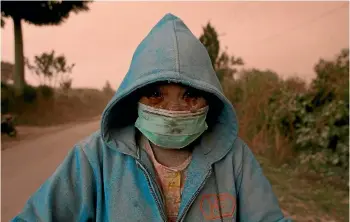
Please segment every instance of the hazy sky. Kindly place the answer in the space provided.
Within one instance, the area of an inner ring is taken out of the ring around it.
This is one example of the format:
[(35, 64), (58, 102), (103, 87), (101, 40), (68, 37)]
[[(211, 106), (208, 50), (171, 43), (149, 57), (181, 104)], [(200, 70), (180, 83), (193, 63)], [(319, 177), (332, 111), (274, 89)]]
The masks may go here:
[[(349, 2), (343, 2), (95, 2), (90, 5), (90, 11), (77, 14), (72, 14), (66, 22), (60, 26), (47, 26), (39, 27), (27, 24), (23, 24), (24, 48), (25, 56), (31, 58), (45, 51), (49, 52), (53, 49), (58, 53), (63, 53), (71, 63), (77, 63), (72, 74), (74, 87), (88, 87), (101, 88), (107, 79), (117, 88), (128, 69), (133, 53), (137, 46), (150, 30), (165, 14), (170, 12), (181, 18), (197, 37), (201, 34), (203, 26), (210, 20), (219, 33), (224, 35), (220, 37), (220, 42), (223, 47), (227, 45), (229, 53), (242, 57), (246, 64), (247, 68), (271, 69), (283, 76), (297, 75), (307, 80), (314, 77), (313, 67), (320, 57), (333, 58), (343, 47), (349, 47)], [(1, 34), (2, 40), (1, 45), (2, 61), (14, 62), (14, 41), (12, 20), (6, 19), (6, 25)], [(27, 70), (26, 78), (29, 83), (36, 84), (35, 79)]]

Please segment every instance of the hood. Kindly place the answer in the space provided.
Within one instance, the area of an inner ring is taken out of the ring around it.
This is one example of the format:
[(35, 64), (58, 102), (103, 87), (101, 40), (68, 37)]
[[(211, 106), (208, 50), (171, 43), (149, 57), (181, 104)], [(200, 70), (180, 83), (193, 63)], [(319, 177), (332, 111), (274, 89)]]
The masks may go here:
[[(209, 110), (217, 110), (213, 126), (208, 134), (210, 144), (214, 141), (225, 141), (223, 150), (232, 143), (237, 136), (238, 126), (236, 115), (232, 105), (224, 95), (221, 85), (212, 66), (210, 58), (206, 49), (199, 40), (195, 37), (182, 20), (171, 14), (166, 14), (152, 29), (149, 33), (138, 46), (133, 56), (130, 67), (126, 75), (116, 93), (108, 104), (103, 113), (101, 125), (101, 133), (104, 141), (108, 143), (116, 137), (111, 136), (111, 132), (120, 130), (135, 123), (137, 116), (138, 89), (152, 83), (163, 81), (179, 83), (204, 91), (213, 96), (215, 102), (209, 105)], [(207, 144), (207, 152), (210, 152), (218, 144), (216, 143), (211, 145)], [(124, 133), (116, 133), (119, 138)]]

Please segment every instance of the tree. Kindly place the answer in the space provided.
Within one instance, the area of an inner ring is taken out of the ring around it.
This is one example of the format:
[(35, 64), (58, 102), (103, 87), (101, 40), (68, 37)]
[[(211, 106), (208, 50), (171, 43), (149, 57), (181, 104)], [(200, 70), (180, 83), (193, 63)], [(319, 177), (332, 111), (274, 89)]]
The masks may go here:
[[(274, 91), (268, 99), (269, 101), (268, 123), (269, 129), (277, 128), (278, 134), (272, 131), (272, 138), (276, 135), (283, 135), (293, 147), (295, 151), (301, 154), (298, 158), (302, 164), (306, 162), (313, 166), (314, 170), (324, 170), (333, 168), (335, 166), (340, 167), (345, 171), (338, 171), (342, 174), (348, 177), (349, 157), (349, 54), (349, 49), (341, 51), (336, 58), (330, 60), (320, 59), (315, 66), (316, 77), (312, 82), (310, 87), (306, 87), (306, 83), (299, 79), (288, 79), (283, 82), (282, 87), (278, 87), (278, 90)], [(266, 92), (259, 87), (260, 92), (259, 99), (262, 100), (261, 92)]]
[(2, 28), (6, 24), (2, 17), (11, 17), (13, 21), (14, 25), (15, 49), (15, 60), (14, 81), (14, 85), (17, 94), (22, 94), (25, 85), (24, 64), (23, 46), (22, 25), (22, 20), (31, 24), (40, 26), (45, 25), (59, 25), (66, 21), (69, 16), (70, 12), (76, 13), (89, 10), (88, 5), (89, 1), (1, 1), (1, 24)]
[(220, 80), (225, 76), (232, 78), (233, 78), (234, 74), (237, 73), (237, 69), (233, 66), (242, 65), (244, 65), (242, 58), (233, 56), (229, 56), (226, 51), (227, 49), (226, 47), (226, 49), (220, 56), (217, 60), (215, 66), (216, 66), (217, 74)]
[(203, 28), (203, 33), (200, 37), (199, 39), (206, 48), (207, 50), (213, 66), (215, 68), (216, 61), (219, 54), (220, 44), (219, 45), (218, 35), (214, 27), (211, 26), (210, 22), (208, 22), (208, 24), (204, 27)]
[(222, 51), (219, 56), (220, 48), (220, 43), (218, 39), (218, 35), (214, 27), (209, 23), (203, 28), (203, 32), (199, 39), (206, 48), (212, 63), (213, 67), (217, 74), (219, 79), (222, 80), (226, 76), (232, 79), (237, 70), (234, 66), (239, 66), (244, 65), (243, 59), (239, 57), (231, 56), (227, 53), (227, 47)]
[(341, 97), (347, 102), (349, 98), (349, 49), (343, 49), (336, 57), (335, 59), (328, 61), (321, 58), (314, 68), (317, 76), (312, 83), (312, 87), (317, 94), (315, 98), (319, 104), (332, 100), (336, 96)]
[(71, 84), (71, 80), (68, 75), (71, 74), (73, 68), (74, 68), (75, 64), (68, 64), (66, 59), (64, 55), (60, 55), (56, 56), (54, 49), (49, 53), (45, 52), (38, 56), (34, 56), (34, 65), (27, 59), (25, 60), (25, 64), (28, 68), (36, 76), (40, 83), (38, 84), (48, 86), (54, 88), (56, 87), (58, 82), (61, 87), (66, 84)]

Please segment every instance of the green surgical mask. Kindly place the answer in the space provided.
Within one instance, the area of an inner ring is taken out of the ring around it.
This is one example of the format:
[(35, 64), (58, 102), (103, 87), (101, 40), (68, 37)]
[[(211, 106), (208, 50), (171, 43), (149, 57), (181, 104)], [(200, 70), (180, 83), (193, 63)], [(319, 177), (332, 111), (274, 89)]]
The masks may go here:
[(171, 149), (180, 149), (185, 147), (198, 138), (208, 127), (205, 120), (209, 107), (207, 106), (195, 112), (187, 111), (171, 111), (163, 109), (158, 109), (139, 103), (138, 106), (138, 119), (136, 120), (135, 127), (142, 132), (145, 137), (153, 143), (158, 146)]

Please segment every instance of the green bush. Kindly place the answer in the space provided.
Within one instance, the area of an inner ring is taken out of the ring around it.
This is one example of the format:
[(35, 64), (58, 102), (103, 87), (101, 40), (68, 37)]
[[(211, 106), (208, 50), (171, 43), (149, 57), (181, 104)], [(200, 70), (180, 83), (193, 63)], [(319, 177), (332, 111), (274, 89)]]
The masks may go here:
[(12, 85), (6, 84), (2, 82), (1, 85), (1, 112), (4, 113), (14, 112), (15, 113), (20, 110), (23, 105), (28, 104), (33, 104), (37, 99), (37, 91), (35, 87), (28, 85), (25, 86), (22, 95), (16, 95), (15, 90)]
[[(347, 51), (343, 51), (334, 62), (321, 60), (316, 66), (318, 76), (313, 82), (312, 87), (306, 92), (296, 92), (295, 90), (285, 87), (281, 88), (269, 101), (269, 128), (277, 127), (280, 133), (287, 137), (293, 146), (295, 151), (299, 154), (298, 158), (301, 163), (310, 162), (313, 168), (324, 169), (322, 166), (337, 167), (343, 169), (343, 173), (347, 173), (349, 165), (349, 109), (348, 84), (349, 72), (348, 57), (344, 56)], [(347, 58), (347, 62), (339, 63), (340, 58)]]
[(36, 88), (30, 85), (26, 85), (24, 88), (22, 96), (21, 96), (23, 100), (26, 103), (30, 103), (28, 104), (35, 102), (35, 101), (37, 98), (37, 92)]
[(297, 130), (297, 135), (296, 144), (299, 150), (311, 150), (315, 153), (324, 150), (328, 150), (331, 152), (327, 159), (328, 163), (335, 166), (339, 166), (347, 169), (349, 164), (349, 151), (348, 149), (349, 145), (348, 141), (349, 137), (349, 124), (348, 120), (349, 116), (349, 109), (342, 100), (338, 101), (333, 101), (316, 111), (305, 115)]
[(270, 128), (276, 125), (280, 133), (290, 139), (290, 142), (294, 144), (295, 151), (300, 152), (308, 152), (312, 155), (326, 150), (329, 154), (326, 158), (328, 163), (335, 166), (339, 166), (347, 169), (349, 162), (349, 152), (348, 148), (349, 130), (349, 107), (343, 100), (335, 100), (320, 107), (315, 107), (312, 103), (313, 99), (312, 95), (308, 94), (303, 95), (290, 93), (286, 93), (279, 95), (280, 99), (272, 100), (270, 102), (270, 110), (269, 114), (270, 124), (269, 123)]
[(13, 88), (11, 88), (13, 87), (2, 82), (1, 83), (1, 111), (2, 113), (6, 113), (11, 112), (15, 104), (15, 93)]
[(328, 61), (321, 59), (315, 67), (316, 77), (309, 86), (302, 80), (297, 78), (281, 79), (273, 71), (244, 70), (237, 79), (222, 82), (225, 93), (236, 108), (240, 123), (240, 136), (250, 144), (256, 151), (261, 153), (272, 154), (283, 162), (289, 158), (301, 166), (309, 165), (310, 169), (324, 175), (336, 174), (344, 178), (348, 176), (349, 157), (349, 50), (343, 50), (335, 59)]
[(41, 96), (46, 99), (51, 99), (53, 97), (54, 93), (53, 87), (52, 89), (50, 86), (44, 85), (42, 85), (38, 87), (38, 91), (39, 91)]

